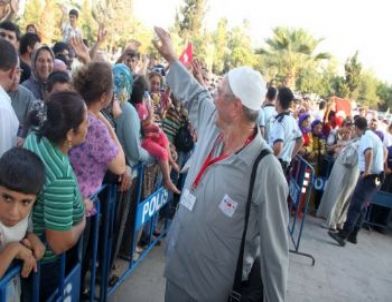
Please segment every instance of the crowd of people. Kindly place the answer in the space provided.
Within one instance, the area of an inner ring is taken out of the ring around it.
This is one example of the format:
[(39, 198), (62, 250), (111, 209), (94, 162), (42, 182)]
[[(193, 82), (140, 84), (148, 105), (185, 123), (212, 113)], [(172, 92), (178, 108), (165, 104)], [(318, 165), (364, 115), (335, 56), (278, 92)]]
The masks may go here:
[[(379, 129), (377, 116), (368, 116), (365, 111), (344, 116), (337, 110), (334, 101), (312, 101), (308, 98), (298, 99), (289, 88), (268, 86), (260, 73), (246, 66), (231, 69), (215, 87), (202, 63), (197, 60), (186, 66), (178, 60), (169, 34), (161, 28), (155, 28), (158, 39), (153, 42), (164, 62), (151, 59), (150, 65), (141, 66), (140, 53), (134, 45), (128, 46), (114, 64), (104, 60), (99, 48), (106, 36), (104, 28), (100, 27), (96, 42), (90, 49), (84, 42), (82, 31), (77, 27), (78, 11), (73, 9), (69, 13), (69, 21), (63, 25), (63, 39), (52, 46), (43, 45), (34, 24), (29, 25), (23, 35), (16, 24), (8, 21), (0, 23), (0, 279), (14, 259), (22, 260), (23, 286), (15, 284), (15, 300), (29, 301), (31, 294), (31, 273), (40, 262), (40, 301), (45, 301), (55, 290), (59, 280), (60, 254), (67, 253), (68, 265), (76, 258), (76, 245), (83, 236), (83, 259), (89, 259), (92, 250), (91, 219), (97, 212), (91, 196), (106, 182), (115, 182), (125, 198), (121, 202), (121, 221), (126, 222), (134, 189), (135, 167), (138, 163), (159, 167), (165, 188), (180, 198), (174, 218), (168, 234), (165, 276), (167, 280), (165, 301), (227, 301), (232, 288), (245, 220), (247, 224), (244, 258), (244, 280), (256, 262), (261, 273), (264, 301), (284, 301), (287, 287), (289, 242), (287, 230), (288, 220), (288, 176), (294, 158), (299, 155), (313, 165), (317, 177), (329, 178), (327, 184), (320, 190), (313, 189), (311, 212), (324, 219), (328, 233), (341, 247), (348, 241), (356, 244), (368, 202), (377, 190), (392, 191), (392, 122), (382, 120), (384, 132)], [(253, 163), (262, 150), (268, 150), (257, 169), (249, 220), (245, 219), (247, 198)], [(385, 224), (390, 220), (390, 212), (379, 208), (374, 219)], [(85, 279), (90, 262), (84, 261), (81, 280)], [(184, 183), (178, 181), (179, 170), (187, 175)], [(121, 242), (121, 234), (117, 234), (116, 242)]]

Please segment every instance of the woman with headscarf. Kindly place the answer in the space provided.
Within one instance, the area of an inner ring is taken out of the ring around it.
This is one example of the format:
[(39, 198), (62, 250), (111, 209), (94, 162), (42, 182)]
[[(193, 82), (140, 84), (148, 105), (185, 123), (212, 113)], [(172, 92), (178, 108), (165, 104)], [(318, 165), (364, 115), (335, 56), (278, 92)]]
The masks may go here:
[[(114, 82), (114, 99), (120, 103), (121, 113), (117, 116), (113, 116), (113, 120), (118, 138), (123, 148), (125, 154), (129, 172), (132, 172), (132, 168), (136, 166), (139, 162), (147, 162), (152, 161), (152, 158), (146, 150), (142, 148), (140, 138), (141, 134), (140, 129), (140, 121), (136, 109), (128, 102), (132, 92), (133, 77), (128, 67), (124, 64), (115, 64), (112, 69)], [(120, 190), (119, 199), (117, 202), (117, 212), (115, 222), (113, 229), (112, 264), (119, 252), (124, 232), (128, 218), (132, 216), (130, 213), (132, 202), (136, 202), (131, 197), (134, 186), (129, 187), (121, 186)], [(114, 273), (109, 282), (114, 283), (118, 278)], [(124, 245), (130, 245), (128, 238), (124, 238)], [(129, 175), (131, 179), (137, 176), (133, 173)], [(128, 252), (130, 248), (125, 248)]]
[(47, 81), (50, 74), (53, 70), (55, 57), (52, 51), (48, 46), (45, 45), (40, 47), (33, 53), (32, 57), (31, 74), (30, 78), (23, 82), (22, 85), (29, 89), (33, 94), (36, 99), (43, 100), (47, 99)]
[[(324, 158), (326, 154), (326, 140), (324, 136), (322, 131), (323, 125), (320, 120), (314, 120), (311, 124), (311, 130), (309, 148), (308, 159), (310, 163), (314, 166), (315, 172), (315, 177), (321, 177), (324, 173), (326, 169), (323, 164), (324, 162)], [(314, 203), (315, 209), (317, 209), (321, 198), (322, 190), (315, 190), (314, 199)]]
[(303, 141), (303, 145), (300, 151), (300, 153), (304, 156), (305, 156), (309, 153), (310, 149), (310, 136), (311, 128), (309, 127), (310, 121), (310, 114), (308, 113), (303, 113), (299, 115), (298, 124), (300, 129), (302, 133)]
[(129, 68), (124, 64), (115, 64), (113, 68), (114, 84), (114, 92), (115, 98), (119, 101), (122, 113), (118, 116), (114, 118), (116, 133), (124, 149), (128, 165), (132, 167), (136, 165), (139, 161), (144, 162), (151, 162), (152, 158), (146, 150), (141, 147), (141, 129), (139, 116), (134, 106), (129, 103), (130, 97), (132, 92), (133, 78)]

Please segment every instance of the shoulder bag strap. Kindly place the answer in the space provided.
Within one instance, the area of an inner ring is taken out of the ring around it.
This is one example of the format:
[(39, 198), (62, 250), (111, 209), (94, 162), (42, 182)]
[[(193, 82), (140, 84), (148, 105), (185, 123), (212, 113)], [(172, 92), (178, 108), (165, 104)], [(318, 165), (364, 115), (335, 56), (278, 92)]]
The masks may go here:
[(268, 149), (263, 149), (256, 159), (253, 165), (250, 182), (247, 201), (246, 207), (245, 220), (244, 228), (241, 242), (240, 251), (237, 262), (235, 277), (233, 288), (233, 290), (237, 291), (241, 288), (242, 276), (243, 267), (244, 249), (246, 235), (248, 224), (250, 210), (254, 184), (258, 165), (261, 160), (267, 155), (271, 153)]

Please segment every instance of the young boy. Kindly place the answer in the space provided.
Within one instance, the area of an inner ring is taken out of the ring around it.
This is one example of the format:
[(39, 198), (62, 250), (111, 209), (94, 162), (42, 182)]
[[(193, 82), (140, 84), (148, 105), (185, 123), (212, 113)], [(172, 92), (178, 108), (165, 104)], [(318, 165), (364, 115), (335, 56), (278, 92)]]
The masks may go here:
[[(41, 190), (45, 180), (45, 173), (43, 164), (39, 158), (32, 152), (24, 149), (14, 148), (4, 153), (0, 160), (0, 277), (1, 279), (15, 258), (22, 261), (22, 265), (21, 276), (24, 278), (28, 277), (31, 271), (37, 269), (37, 261), (43, 257), (45, 248), (37, 236), (30, 231), (29, 217), (37, 195)], [(10, 289), (13, 297), (6, 297), (14, 301), (19, 301), (20, 295), (20, 281), (18, 277), (13, 283), (13, 288)]]
[(77, 27), (77, 23), (79, 15), (78, 11), (75, 9), (71, 9), (68, 14), (69, 18), (69, 22), (65, 23), (62, 27), (63, 39), (64, 42), (69, 43), (71, 38), (78, 38), (83, 39), (82, 31)]

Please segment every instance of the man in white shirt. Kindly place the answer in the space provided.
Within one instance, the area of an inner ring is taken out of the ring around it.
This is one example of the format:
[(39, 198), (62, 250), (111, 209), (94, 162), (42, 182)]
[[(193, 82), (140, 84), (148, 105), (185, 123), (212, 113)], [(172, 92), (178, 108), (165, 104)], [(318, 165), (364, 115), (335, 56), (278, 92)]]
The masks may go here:
[(64, 42), (69, 43), (70, 39), (73, 38), (79, 38), (83, 39), (82, 31), (77, 27), (77, 23), (79, 15), (78, 11), (75, 9), (71, 9), (69, 12), (69, 23), (65, 23), (62, 27), (63, 39)]
[(6, 91), (10, 89), (14, 82), (15, 77), (17, 76), (18, 62), (18, 57), (15, 49), (12, 44), (4, 39), (0, 39), (0, 156), (5, 152), (15, 146), (19, 122), (17, 117), (11, 104), (11, 100)]
[(273, 150), (274, 154), (279, 160), (284, 171), (287, 172), (287, 170), (293, 157), (295, 157), (303, 143), (302, 134), (296, 121), (290, 114), (289, 109), (294, 96), (289, 88), (280, 88), (278, 94), (277, 102), (275, 107), (278, 114), (273, 118), (270, 130), (268, 142)]
[(353, 193), (348, 212), (346, 221), (343, 230), (338, 233), (334, 233), (330, 231), (327, 233), (341, 246), (345, 246), (346, 240), (354, 244), (357, 244), (357, 234), (361, 226), (362, 220), (366, 211), (365, 203), (373, 198), (372, 197), (380, 187), (382, 175), (384, 169), (384, 165), (387, 155), (380, 138), (371, 130), (367, 128), (367, 120), (363, 117), (358, 117), (355, 121), (355, 129), (357, 134), (360, 138), (358, 150), (358, 157), (360, 176)]
[(269, 129), (270, 131), (271, 122), (273, 118), (277, 113), (275, 107), (275, 101), (277, 94), (277, 89), (273, 87), (269, 87), (267, 91), (266, 97), (262, 107), (263, 112), (264, 126), (264, 131), (263, 135), (265, 140), (267, 141), (269, 136)]

